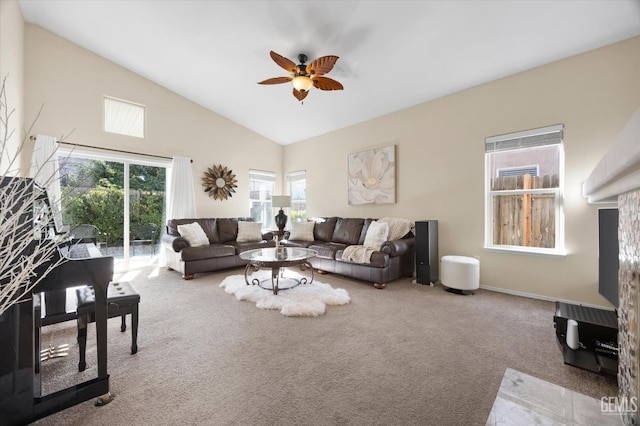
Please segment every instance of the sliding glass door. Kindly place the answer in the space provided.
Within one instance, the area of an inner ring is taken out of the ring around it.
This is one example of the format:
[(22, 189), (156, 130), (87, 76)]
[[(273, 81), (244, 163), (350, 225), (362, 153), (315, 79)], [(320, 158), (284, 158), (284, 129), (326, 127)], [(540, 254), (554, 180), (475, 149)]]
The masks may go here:
[(69, 231), (73, 239), (94, 242), (100, 249), (102, 254), (122, 258), (124, 219), (123, 209), (124, 203), (124, 186), (123, 163), (90, 159), (86, 158), (61, 156), (59, 160), (61, 180), (63, 224)]
[(140, 257), (147, 258), (151, 256), (155, 257), (160, 253), (159, 242), (160, 233), (166, 222), (165, 208), (166, 202), (165, 196), (166, 182), (166, 168), (147, 165), (129, 164), (129, 234), (130, 238), (129, 245), (131, 249), (130, 257)]
[(165, 193), (168, 162), (162, 163), (140, 159), (132, 160), (101, 154), (91, 153), (61, 152), (59, 157), (63, 200), (63, 222), (74, 238), (88, 240), (96, 243), (103, 255), (114, 256), (117, 270), (126, 270), (132, 266), (132, 262), (149, 264), (157, 262), (159, 258), (159, 242), (165, 221)]

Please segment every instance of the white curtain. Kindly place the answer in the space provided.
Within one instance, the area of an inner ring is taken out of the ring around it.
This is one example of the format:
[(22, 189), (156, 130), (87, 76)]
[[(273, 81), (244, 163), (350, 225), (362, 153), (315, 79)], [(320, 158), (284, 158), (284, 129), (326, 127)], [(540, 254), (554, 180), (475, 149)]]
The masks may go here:
[(57, 152), (57, 138), (50, 136), (42, 135), (38, 135), (35, 142), (32, 158), (30, 173), (30, 177), (34, 178), (35, 182), (44, 187), (47, 191), (52, 211), (53, 218), (57, 231), (61, 230), (62, 225), (61, 192), (59, 166)]
[(196, 217), (195, 196), (194, 184), (192, 172), (191, 161), (189, 158), (181, 157), (173, 157), (170, 187), (169, 189), (168, 210), (167, 215), (168, 219), (191, 218)]

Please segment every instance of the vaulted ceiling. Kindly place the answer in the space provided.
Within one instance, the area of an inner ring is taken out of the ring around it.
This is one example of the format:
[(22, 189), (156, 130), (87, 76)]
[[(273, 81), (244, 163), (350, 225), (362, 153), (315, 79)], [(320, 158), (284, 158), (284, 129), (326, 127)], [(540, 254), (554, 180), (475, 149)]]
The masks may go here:
[[(87, 0), (19, 0), (25, 21), (42, 27), (140, 75), (280, 144), (290, 144), (399, 110), (481, 84), (635, 36), (640, 35), (640, 0), (566, 0), (386, 1), (284, 1), (138, 0), (117, 1)], [(303, 105), (293, 97), (290, 84), (263, 86), (256, 82), (286, 74), (268, 55), (272, 50), (297, 62), (298, 53), (304, 53), (311, 59), (328, 54), (341, 57), (328, 76), (344, 84), (344, 91), (322, 91), (312, 88)]]

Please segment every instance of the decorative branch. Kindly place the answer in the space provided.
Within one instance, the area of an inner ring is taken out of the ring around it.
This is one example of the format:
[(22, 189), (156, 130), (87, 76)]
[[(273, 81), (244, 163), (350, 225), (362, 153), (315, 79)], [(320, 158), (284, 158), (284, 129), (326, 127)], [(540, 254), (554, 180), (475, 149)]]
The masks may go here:
[[(42, 188), (34, 183), (36, 179), (31, 180), (19, 177), (19, 169), (20, 154), (25, 151), (26, 142), (29, 134), (41, 112), (42, 107), (19, 145), (12, 149), (10, 142), (15, 132), (10, 127), (10, 121), (16, 109), (8, 107), (6, 88), (6, 78), (4, 76), (0, 90), (0, 308), (0, 315), (15, 304), (28, 300), (31, 296), (31, 290), (43, 280), (49, 272), (65, 261), (65, 257), (56, 257), (59, 243), (65, 239), (65, 235), (51, 235), (47, 232), (52, 212), (37, 209), (36, 205), (44, 194)], [(43, 176), (41, 165), (35, 175), (39, 184), (46, 187), (56, 176)], [(46, 160), (52, 160), (56, 153)]]

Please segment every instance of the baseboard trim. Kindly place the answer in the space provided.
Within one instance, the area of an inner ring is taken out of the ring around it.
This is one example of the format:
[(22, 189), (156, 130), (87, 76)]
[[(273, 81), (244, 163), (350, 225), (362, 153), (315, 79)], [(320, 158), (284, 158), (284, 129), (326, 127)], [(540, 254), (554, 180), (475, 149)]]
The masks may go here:
[(553, 302), (561, 302), (571, 304), (581, 305), (587, 307), (609, 310), (613, 311), (614, 309), (610, 307), (585, 303), (564, 299), (553, 298), (536, 294), (516, 291), (508, 289), (493, 287), (492, 286), (480, 285), (480, 288), (485, 290), (503, 293), (512, 295)]

